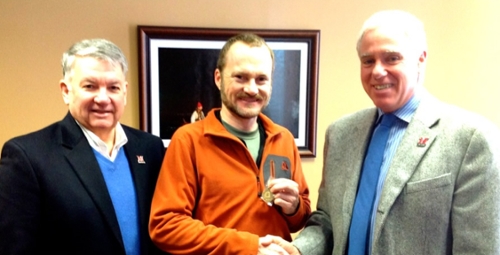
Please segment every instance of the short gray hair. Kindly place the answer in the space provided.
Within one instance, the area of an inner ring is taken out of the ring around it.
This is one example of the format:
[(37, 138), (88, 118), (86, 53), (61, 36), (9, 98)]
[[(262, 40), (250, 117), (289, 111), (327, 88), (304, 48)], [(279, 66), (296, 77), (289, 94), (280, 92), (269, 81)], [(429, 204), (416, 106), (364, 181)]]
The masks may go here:
[(104, 60), (112, 63), (116, 63), (120, 65), (124, 74), (128, 71), (128, 64), (126, 59), (121, 49), (116, 45), (110, 41), (103, 39), (86, 39), (72, 45), (63, 55), (62, 59), (62, 63), (63, 77), (68, 78), (72, 74), (72, 70), (74, 62), (76, 57), (92, 57), (100, 60)]
[(379, 28), (389, 28), (401, 32), (413, 43), (415, 50), (427, 51), (427, 46), (426, 35), (423, 23), (413, 15), (407, 12), (399, 10), (384, 10), (386, 11), (381, 11), (374, 14), (365, 21), (359, 34), (356, 48), (359, 54), (361, 42), (366, 32), (372, 30)]

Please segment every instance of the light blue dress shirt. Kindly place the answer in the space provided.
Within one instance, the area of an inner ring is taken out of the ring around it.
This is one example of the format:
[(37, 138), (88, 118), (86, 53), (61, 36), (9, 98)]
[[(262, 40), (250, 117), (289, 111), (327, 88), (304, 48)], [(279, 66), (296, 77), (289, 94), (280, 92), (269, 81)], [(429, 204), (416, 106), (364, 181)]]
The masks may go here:
[[(424, 91), (420, 91), (423, 93), (417, 93), (402, 107), (394, 112), (393, 113), (397, 118), (390, 131), (388, 140), (385, 148), (383, 161), (381, 167), (375, 198), (371, 216), (370, 236), (368, 253), (371, 254), (371, 250), (373, 238), (375, 218), (376, 218), (378, 205), (383, 186), (387, 175), (390, 164), (409, 124), (421, 100)], [(378, 109), (378, 114), (377, 123), (379, 122), (384, 112)]]

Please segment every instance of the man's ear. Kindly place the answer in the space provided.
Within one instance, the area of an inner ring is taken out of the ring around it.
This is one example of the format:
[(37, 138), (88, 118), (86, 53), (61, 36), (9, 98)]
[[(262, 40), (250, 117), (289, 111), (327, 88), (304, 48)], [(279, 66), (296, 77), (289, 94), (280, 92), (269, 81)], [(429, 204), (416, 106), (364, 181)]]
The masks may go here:
[(417, 80), (420, 84), (422, 82), (424, 77), (426, 65), (426, 61), (427, 53), (426, 51), (423, 51), (420, 55), (418, 59), (418, 63), (417, 65), (418, 71), (418, 75)]
[(214, 79), (215, 83), (219, 89), (220, 90), (221, 88), (222, 74), (218, 68), (217, 68), (214, 73)]
[(425, 65), (427, 56), (427, 52), (425, 51), (424, 51), (420, 54), (419, 59), (419, 67), (423, 67), (421, 66)]
[(127, 103), (127, 96), (128, 86), (128, 82), (125, 82), (124, 87), (124, 105), (128, 104)]
[(69, 93), (71, 89), (70, 84), (68, 84), (68, 82), (63, 79), (61, 80), (60, 81), (60, 87), (63, 99), (65, 104), (68, 105), (70, 100), (69, 97)]

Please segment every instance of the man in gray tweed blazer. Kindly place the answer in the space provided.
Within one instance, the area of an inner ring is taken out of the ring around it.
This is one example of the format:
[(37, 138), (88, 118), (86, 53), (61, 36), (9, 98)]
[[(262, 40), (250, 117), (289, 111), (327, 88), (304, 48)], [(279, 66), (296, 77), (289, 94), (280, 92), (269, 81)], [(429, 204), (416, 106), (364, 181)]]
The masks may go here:
[(366, 109), (344, 117), (329, 126), (324, 147), (324, 166), (316, 212), (312, 214), (305, 228), (290, 245), (275, 236), (274, 241), (281, 244), (291, 254), (321, 255), (326, 254), (345, 255), (355, 253), (349, 251), (349, 233), (364, 157), (373, 129), (382, 114), (391, 113), (397, 116), (396, 123), (391, 129), (378, 182), (367, 239), (366, 254), (377, 255), (391, 255), (500, 254), (500, 131), (492, 123), (477, 115), (439, 101), (428, 93), (422, 86), (427, 54), (426, 38), (422, 23), (411, 14), (400, 11), (383, 11), (375, 14), (364, 23), (358, 42), (357, 49), (361, 64), (361, 78), (364, 89), (377, 108)]

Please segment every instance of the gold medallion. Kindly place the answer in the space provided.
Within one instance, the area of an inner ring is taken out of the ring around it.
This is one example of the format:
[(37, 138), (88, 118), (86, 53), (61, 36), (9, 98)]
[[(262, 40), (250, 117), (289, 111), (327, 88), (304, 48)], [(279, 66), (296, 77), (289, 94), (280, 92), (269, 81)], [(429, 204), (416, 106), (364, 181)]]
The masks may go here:
[(261, 200), (262, 199), (270, 206), (272, 206), (274, 200), (274, 196), (270, 189), (266, 187), (261, 196)]

